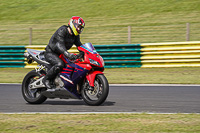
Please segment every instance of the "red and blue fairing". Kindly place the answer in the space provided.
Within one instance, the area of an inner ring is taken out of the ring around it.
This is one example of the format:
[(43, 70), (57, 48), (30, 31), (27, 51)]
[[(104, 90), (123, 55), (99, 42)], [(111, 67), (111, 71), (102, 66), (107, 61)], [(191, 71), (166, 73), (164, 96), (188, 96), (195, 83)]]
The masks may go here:
[(84, 55), (83, 60), (79, 59), (78, 59), (74, 62), (73, 63), (67, 59), (67, 58), (62, 55), (59, 57), (65, 62), (66, 66), (63, 69), (59, 74), (61, 78), (64, 83), (64, 86), (68, 91), (71, 90), (70, 92), (77, 96), (79, 99), (80, 97), (80, 95), (78, 93), (76, 88), (78, 83), (84, 79), (86, 78), (89, 82), (90, 87), (94, 87), (94, 81), (97, 74), (103, 74), (104, 68), (104, 62), (102, 57), (97, 53), (95, 49), (91, 43), (86, 43), (79, 47), (78, 46), (78, 50), (84, 52)]

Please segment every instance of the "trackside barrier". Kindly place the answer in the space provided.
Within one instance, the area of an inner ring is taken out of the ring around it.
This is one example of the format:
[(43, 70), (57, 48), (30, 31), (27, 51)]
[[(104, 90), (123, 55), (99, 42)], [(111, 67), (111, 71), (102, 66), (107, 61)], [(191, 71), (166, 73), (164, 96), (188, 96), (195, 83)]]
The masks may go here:
[(24, 67), (25, 65), (24, 61), (24, 57), (25, 47), (23, 46), (0, 46), (0, 65), (1, 69), (3, 67)]
[(180, 42), (158, 43), (147, 43), (137, 44), (115, 45), (107, 45), (94, 46), (97, 50), (103, 57), (105, 61), (106, 67), (110, 68), (123, 67), (188, 67), (190, 66), (195, 67), (199, 67), (200, 65), (200, 41), (193, 41), (189, 42)]
[[(131, 67), (190, 67), (188, 66), (196, 67), (200, 67), (200, 41), (193, 41), (189, 42), (180, 42), (158, 43), (153, 43), (131, 44), (126, 44), (104, 45), (95, 45), (96, 49), (104, 59), (106, 68), (110, 68)], [(38, 65), (35, 63), (31, 64), (27, 64), (23, 55), (25, 51), (26, 53), (26, 48), (30, 48), (40, 50), (44, 50), (45, 46), (41, 45), (29, 46), (0, 46), (0, 67), (17, 67), (34, 68)], [(73, 53), (78, 52), (75, 46), (69, 51)]]
[[(44, 45), (34, 45), (36, 46), (32, 45), (34, 46), (0, 46), (0, 68), (9, 67), (21, 67), (30, 68), (34, 68), (38, 65), (37, 64), (36, 62), (31, 63), (33, 64), (28, 64), (26, 61), (26, 57), (25, 59), (24, 54), (25, 53), (27, 48), (33, 49), (41, 51), (45, 51), (44, 50), (46, 46)], [(68, 51), (74, 53), (78, 52), (75, 47), (73, 47)]]

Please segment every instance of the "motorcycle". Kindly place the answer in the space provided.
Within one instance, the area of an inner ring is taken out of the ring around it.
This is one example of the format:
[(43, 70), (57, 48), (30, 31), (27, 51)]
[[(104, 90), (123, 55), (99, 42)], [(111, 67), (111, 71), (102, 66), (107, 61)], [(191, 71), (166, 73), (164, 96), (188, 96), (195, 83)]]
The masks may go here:
[(27, 49), (27, 53), (24, 54), (29, 64), (33, 63), (34, 60), (39, 64), (36, 68), (28, 73), (24, 78), (22, 84), (22, 94), (24, 98), (28, 103), (33, 104), (40, 104), (44, 102), (47, 98), (54, 99), (52, 98), (69, 99), (83, 99), (86, 104), (93, 106), (101, 105), (107, 98), (109, 91), (109, 85), (107, 80), (103, 73), (104, 69), (104, 63), (103, 59), (100, 55), (95, 49), (91, 43), (86, 43), (81, 46), (77, 47), (80, 52), (81, 53), (77, 54), (76, 53), (77, 59), (73, 61), (68, 59), (62, 54), (59, 56), (63, 61), (65, 63), (65, 67), (57, 75), (54, 80), (52, 80), (53, 84), (53, 88), (49, 89), (46, 88), (42, 81), (46, 74), (48, 70), (50, 70), (52, 66), (45, 59), (44, 55), (44, 51), (40, 51), (32, 49)]

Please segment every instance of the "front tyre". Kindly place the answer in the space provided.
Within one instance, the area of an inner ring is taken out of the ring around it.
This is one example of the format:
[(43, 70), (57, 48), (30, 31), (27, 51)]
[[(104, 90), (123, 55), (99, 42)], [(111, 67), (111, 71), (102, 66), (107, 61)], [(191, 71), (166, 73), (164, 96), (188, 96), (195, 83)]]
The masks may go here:
[(89, 86), (89, 85), (88, 83), (87, 87), (82, 88), (81, 93), (82, 96), (85, 103), (87, 103), (89, 105), (95, 106), (100, 105), (105, 101), (108, 95), (109, 91), (109, 85), (107, 80), (105, 76), (103, 75), (96, 75), (94, 83), (94, 88)]
[(45, 90), (47, 89), (44, 88), (30, 89), (30, 84), (34, 82), (35, 81), (40, 78), (39, 74), (34, 70), (32, 71), (30, 71), (24, 78), (22, 85), (22, 94), (24, 98), (28, 103), (33, 104), (40, 104), (44, 102), (47, 98), (40, 93)]

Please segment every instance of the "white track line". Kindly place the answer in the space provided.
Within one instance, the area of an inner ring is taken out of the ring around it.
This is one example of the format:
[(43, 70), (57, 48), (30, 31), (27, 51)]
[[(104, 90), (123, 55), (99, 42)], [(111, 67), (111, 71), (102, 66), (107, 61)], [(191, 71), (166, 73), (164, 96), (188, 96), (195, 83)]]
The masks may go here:
[(16, 112), (10, 113), (12, 112), (8, 113), (10, 112), (6, 113), (0, 113), (1, 114), (200, 114), (200, 113), (161, 113), (157, 112), (159, 113), (151, 112)]

